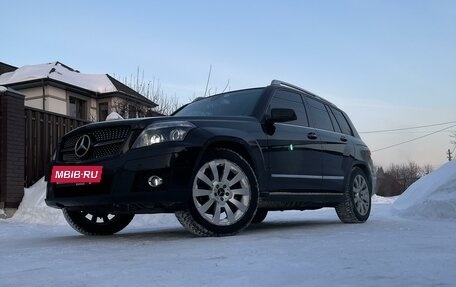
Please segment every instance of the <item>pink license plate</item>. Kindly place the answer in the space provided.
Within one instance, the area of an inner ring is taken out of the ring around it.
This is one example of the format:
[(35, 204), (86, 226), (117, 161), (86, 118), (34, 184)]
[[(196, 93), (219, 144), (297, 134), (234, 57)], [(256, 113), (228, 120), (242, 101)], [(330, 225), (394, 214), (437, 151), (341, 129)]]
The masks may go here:
[(60, 184), (65, 183), (99, 183), (101, 180), (103, 166), (53, 166), (50, 183), (58, 183)]

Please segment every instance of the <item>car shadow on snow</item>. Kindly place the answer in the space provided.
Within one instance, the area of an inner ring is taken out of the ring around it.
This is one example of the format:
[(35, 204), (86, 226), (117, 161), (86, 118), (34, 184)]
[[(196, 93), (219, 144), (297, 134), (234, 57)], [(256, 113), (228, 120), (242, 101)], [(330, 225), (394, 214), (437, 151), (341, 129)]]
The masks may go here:
[[(195, 240), (212, 240), (209, 238), (203, 238), (195, 236), (188, 232), (183, 227), (175, 226), (177, 227), (161, 228), (131, 227), (124, 231), (111, 236), (87, 236), (81, 235), (75, 232), (71, 234), (66, 233), (65, 235), (45, 239), (48, 243), (77, 244), (102, 242), (106, 244), (126, 241), (139, 244), (143, 242), (158, 241), (162, 242), (186, 239)], [(291, 233), (304, 232), (308, 234), (314, 232), (323, 230), (334, 231), (334, 227), (344, 225), (337, 220), (330, 220), (324, 219), (318, 220), (314, 219), (310, 220), (303, 219), (290, 221), (282, 220), (267, 221), (257, 224), (252, 224), (235, 237), (246, 237), (253, 236), (257, 237), (262, 234), (270, 236), (272, 234), (281, 235)]]
[(131, 228), (116, 234), (112, 235), (92, 236), (88, 236), (80, 234), (75, 231), (74, 233), (70, 234), (65, 234), (64, 236), (54, 237), (52, 239), (48, 238), (47, 240), (51, 240), (57, 243), (61, 241), (78, 243), (89, 242), (94, 242), (117, 243), (124, 240), (133, 241), (138, 241), (138, 242), (146, 240), (148, 241), (153, 240), (167, 241), (180, 240), (184, 238), (190, 238), (195, 237), (182, 228), (177, 227), (175, 228), (164, 228), (154, 229), (153, 227), (149, 228), (140, 227), (142, 228)]
[(326, 229), (331, 226), (342, 226), (341, 222), (338, 220), (329, 220), (325, 219), (317, 220), (313, 219), (311, 220), (307, 219), (299, 220), (288, 221), (284, 220), (277, 221), (268, 221), (267, 218), (264, 222), (257, 224), (252, 224), (243, 232), (248, 233), (274, 232), (295, 231), (300, 231), (304, 229), (307, 231)]
[[(57, 236), (50, 238), (46, 238), (46, 241), (71, 243), (96, 242), (116, 242), (124, 240), (133, 241), (169, 241), (187, 239), (202, 239), (187, 231), (181, 226), (165, 226), (156, 227), (152, 226), (148, 227), (143, 226), (139, 227), (132, 226), (127, 228), (121, 232), (110, 236), (88, 236), (82, 235), (73, 230), (66, 232), (61, 236)], [(332, 219), (324, 218), (317, 218), (307, 218), (299, 219), (293, 218), (289, 220), (280, 218), (272, 218), (270, 219), (266, 218), (264, 222), (260, 223), (252, 224), (236, 236), (256, 236), (276, 234), (285, 234), (288, 232), (294, 233), (304, 231), (307, 235), (315, 232), (319, 232), (326, 229), (329, 233), (342, 227), (346, 231), (346, 225), (342, 223), (336, 218)]]

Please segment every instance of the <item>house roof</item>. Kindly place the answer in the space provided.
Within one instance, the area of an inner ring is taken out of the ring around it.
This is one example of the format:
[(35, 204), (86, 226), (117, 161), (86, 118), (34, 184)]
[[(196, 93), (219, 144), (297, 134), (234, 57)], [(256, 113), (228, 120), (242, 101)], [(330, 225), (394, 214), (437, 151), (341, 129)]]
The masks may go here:
[(130, 97), (137, 100), (144, 102), (154, 107), (158, 106), (153, 102), (114, 78), (107, 74), (85, 74), (71, 68), (59, 62), (51, 62), (51, 63), (35, 65), (29, 65), (18, 68), (10, 72), (4, 73), (0, 75), (0, 85), (10, 86), (11, 85), (21, 84), (38, 80), (49, 79), (83, 89), (92, 92), (97, 95), (104, 96), (112, 95), (114, 93), (118, 93), (123, 94), (126, 98)]
[(109, 79), (118, 91), (123, 92), (137, 99), (143, 99), (143, 98), (150, 101), (154, 106), (154, 107), (159, 106), (142, 95), (128, 86), (122, 83), (108, 74), (107, 75), (108, 79)]
[(0, 75), (4, 73), (11, 72), (17, 69), (17, 67), (1, 62), (0, 63)]

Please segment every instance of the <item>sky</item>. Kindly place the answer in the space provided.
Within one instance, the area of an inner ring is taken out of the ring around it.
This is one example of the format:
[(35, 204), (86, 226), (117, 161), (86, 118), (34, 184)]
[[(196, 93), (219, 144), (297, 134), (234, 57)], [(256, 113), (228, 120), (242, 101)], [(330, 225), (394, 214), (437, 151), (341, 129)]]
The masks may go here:
[[(327, 99), (346, 111), (364, 140), (373, 151), (431, 133), (452, 126), (450, 124), (397, 132), (367, 134), (362, 132), (411, 127), (456, 121), (453, 99), (456, 94), (456, 1), (450, 1), (232, 1), (16, 1), (1, 1), (2, 21), (0, 28), (0, 61), (19, 66), (59, 61), (84, 73), (107, 73), (121, 77), (130, 76), (140, 70), (147, 82), (158, 78), (166, 94), (177, 95), (183, 104), (193, 97), (203, 95), (210, 66), (212, 70), (209, 86), (212, 92), (223, 90), (227, 83), (231, 90), (268, 85), (272, 79), (280, 79), (302, 87)], [(446, 151), (454, 148), (449, 136), (455, 130), (456, 126), (425, 138), (384, 150), (373, 152), (374, 163), (385, 167), (410, 161), (437, 167), (446, 162)]]

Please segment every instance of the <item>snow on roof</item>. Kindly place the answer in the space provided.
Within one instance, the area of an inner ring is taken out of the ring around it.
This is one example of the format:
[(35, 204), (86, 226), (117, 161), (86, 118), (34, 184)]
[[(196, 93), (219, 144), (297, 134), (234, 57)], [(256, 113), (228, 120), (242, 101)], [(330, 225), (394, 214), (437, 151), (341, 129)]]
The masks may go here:
[(100, 93), (116, 92), (117, 90), (106, 74), (84, 74), (74, 70), (58, 62), (52, 62), (52, 63), (33, 65), (29, 65), (21, 67), (14, 71), (0, 75), (0, 85), (5, 85), (33, 80), (49, 78), (95, 92)]
[(409, 187), (393, 204), (394, 212), (398, 215), (408, 218), (419, 218), (456, 219), (456, 161), (451, 161), (441, 167), (433, 172), (421, 178)]

